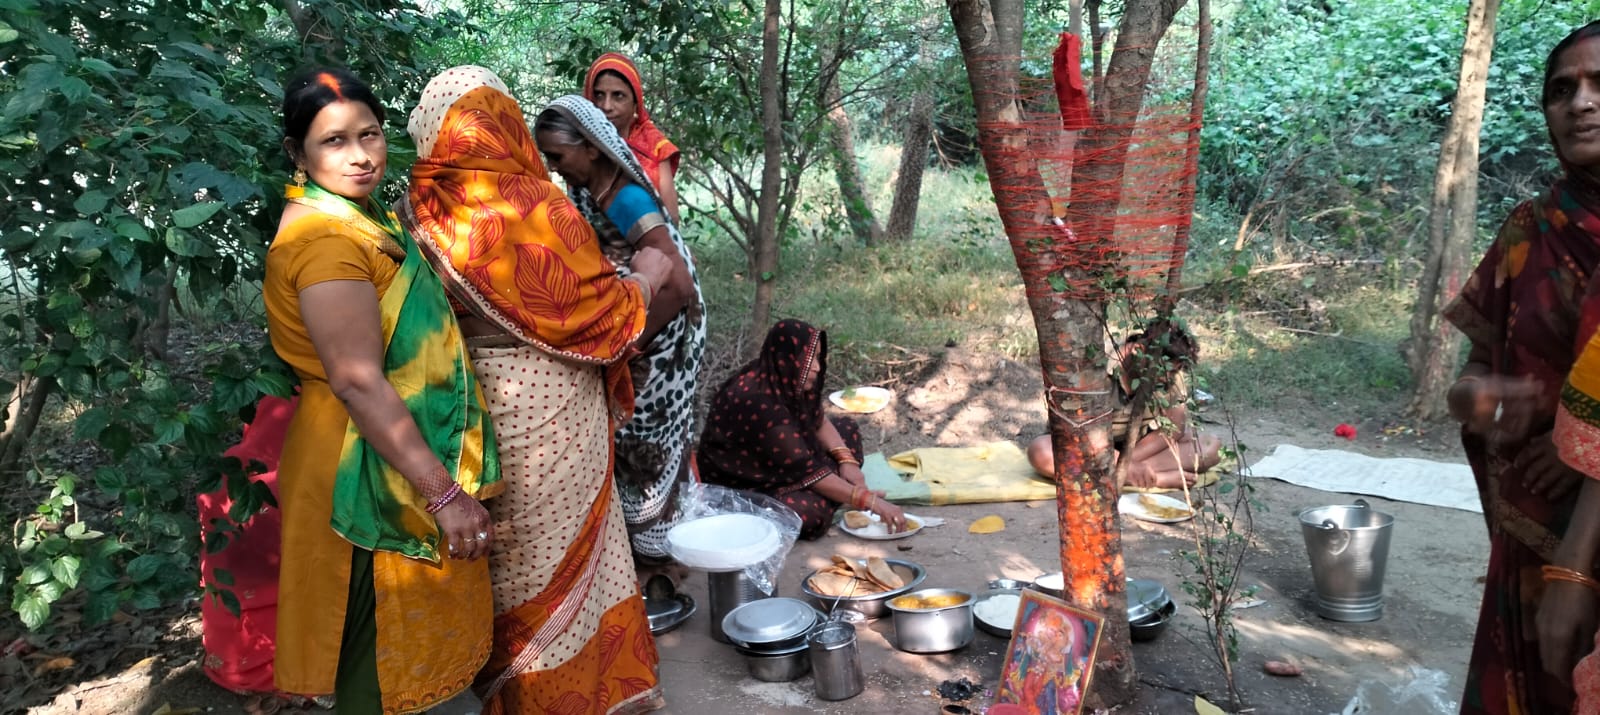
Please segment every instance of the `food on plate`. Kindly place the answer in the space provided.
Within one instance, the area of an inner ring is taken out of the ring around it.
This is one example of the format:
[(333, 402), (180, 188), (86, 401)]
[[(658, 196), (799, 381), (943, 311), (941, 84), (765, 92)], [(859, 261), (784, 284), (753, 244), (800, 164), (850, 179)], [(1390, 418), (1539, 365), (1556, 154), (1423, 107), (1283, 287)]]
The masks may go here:
[(1194, 512), (1187, 508), (1170, 506), (1147, 494), (1141, 494), (1139, 498), (1139, 504), (1148, 514), (1156, 518), (1167, 519), (1180, 519), (1192, 516)]
[(968, 533), (979, 534), (988, 534), (1005, 530), (1005, 523), (1002, 517), (995, 515), (989, 515), (976, 520), (969, 526)]
[(824, 596), (839, 597), (864, 596), (886, 592), (904, 587), (904, 579), (881, 557), (871, 557), (864, 562), (840, 555), (835, 553), (831, 558), (832, 563), (811, 576), (806, 583), (813, 591)]
[(859, 529), (870, 525), (873, 521), (870, 514), (860, 511), (851, 510), (844, 513), (844, 522), (847, 527), (854, 529)]
[(879, 392), (865, 393), (858, 392), (854, 387), (843, 391), (839, 396), (839, 403), (847, 410), (854, 412), (874, 412), (888, 405), (888, 395)]
[(909, 595), (896, 598), (890, 604), (901, 609), (932, 609), (947, 608), (961, 605), (970, 600), (970, 596), (963, 594), (941, 594), (927, 596)]
[(1006, 629), (1010, 629), (1015, 622), (1017, 611), (1020, 605), (1020, 597), (1014, 594), (1002, 593), (993, 596), (977, 603), (974, 607), (974, 615), (983, 621), (991, 625)]
[(919, 530), (924, 525), (919, 519), (906, 514), (904, 528), (898, 532), (890, 532), (888, 525), (877, 516), (870, 512), (852, 511), (846, 511), (843, 520), (844, 527), (853, 534), (866, 538), (882, 538), (894, 535), (907, 534)]

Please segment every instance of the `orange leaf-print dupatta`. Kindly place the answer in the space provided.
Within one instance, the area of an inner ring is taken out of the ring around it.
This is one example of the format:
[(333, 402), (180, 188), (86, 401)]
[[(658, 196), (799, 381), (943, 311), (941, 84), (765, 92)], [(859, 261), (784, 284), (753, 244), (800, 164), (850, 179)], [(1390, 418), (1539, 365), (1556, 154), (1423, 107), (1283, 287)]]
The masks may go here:
[(531, 345), (564, 359), (612, 366), (608, 379), (613, 399), (625, 408), (631, 404), (625, 361), (645, 325), (645, 306), (638, 287), (618, 278), (615, 266), (604, 257), (591, 226), (551, 181), (528, 131), (522, 111), (497, 76), (482, 67), (462, 66), (443, 73), (429, 83), (408, 127), (421, 157), (412, 170), (408, 202), (418, 242), (458, 301), (473, 313), (496, 324)]

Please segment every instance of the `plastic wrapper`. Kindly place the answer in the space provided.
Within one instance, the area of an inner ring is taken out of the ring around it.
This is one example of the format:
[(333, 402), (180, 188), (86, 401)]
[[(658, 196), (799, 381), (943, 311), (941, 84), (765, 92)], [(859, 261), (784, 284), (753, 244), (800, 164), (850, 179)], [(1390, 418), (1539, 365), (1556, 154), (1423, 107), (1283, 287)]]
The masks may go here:
[[(675, 530), (699, 519), (730, 514), (738, 514), (756, 516), (770, 523), (777, 531), (776, 545), (771, 552), (745, 565), (742, 569), (747, 577), (766, 593), (774, 593), (776, 584), (786, 558), (798, 538), (802, 525), (799, 515), (776, 499), (762, 494), (702, 483), (686, 483), (680, 486), (678, 526)], [(693, 567), (692, 559), (685, 559), (678, 553), (669, 534), (668, 549), (677, 560)]]

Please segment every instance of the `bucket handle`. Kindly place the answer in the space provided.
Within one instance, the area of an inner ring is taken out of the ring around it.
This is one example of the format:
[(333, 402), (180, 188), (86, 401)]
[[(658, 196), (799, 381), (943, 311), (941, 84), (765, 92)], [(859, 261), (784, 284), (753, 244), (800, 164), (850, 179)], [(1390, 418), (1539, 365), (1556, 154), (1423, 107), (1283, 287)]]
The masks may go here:
[(1361, 498), (1356, 498), (1352, 506), (1362, 509), (1366, 510), (1370, 510), (1371, 508), (1370, 504), (1365, 500)]
[(1342, 554), (1349, 546), (1351, 539), (1351, 532), (1341, 529), (1332, 519), (1326, 519), (1315, 527), (1333, 535), (1327, 543), (1329, 552), (1335, 556)]

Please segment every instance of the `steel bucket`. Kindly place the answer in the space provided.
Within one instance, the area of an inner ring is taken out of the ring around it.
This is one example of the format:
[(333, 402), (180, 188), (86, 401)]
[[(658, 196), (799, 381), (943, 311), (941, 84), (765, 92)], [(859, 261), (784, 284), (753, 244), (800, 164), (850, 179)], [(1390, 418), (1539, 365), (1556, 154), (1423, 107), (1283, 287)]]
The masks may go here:
[(1353, 505), (1336, 505), (1303, 510), (1299, 516), (1315, 585), (1315, 607), (1320, 616), (1331, 620), (1349, 622), (1366, 622), (1381, 619), (1383, 609), (1382, 590), (1394, 519), (1392, 515), (1376, 511), (1365, 500), (1357, 499)]

